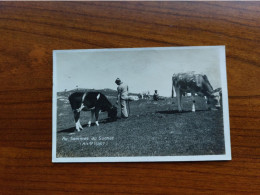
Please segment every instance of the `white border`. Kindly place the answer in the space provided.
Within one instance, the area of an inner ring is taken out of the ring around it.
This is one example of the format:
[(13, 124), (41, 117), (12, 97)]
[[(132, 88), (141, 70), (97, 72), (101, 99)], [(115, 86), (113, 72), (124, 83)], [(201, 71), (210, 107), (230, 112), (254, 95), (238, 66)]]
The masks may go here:
[[(226, 65), (225, 46), (191, 46), (187, 47), (158, 47), (136, 48), (128, 48), (106, 49), (87, 49), (65, 50), (53, 50), (53, 89), (52, 112), (52, 163), (61, 163), (84, 162), (157, 162), (180, 161), (210, 161), (231, 160), (231, 153), (230, 130), (229, 120), (228, 99), (227, 78)], [(220, 59), (220, 64), (222, 92), (223, 114), (224, 129), (225, 149), (225, 154), (221, 155), (205, 155), (183, 156), (151, 156), (143, 157), (145, 156), (127, 157), (81, 157), (59, 158), (56, 157), (57, 119), (57, 103), (56, 80), (56, 53), (87, 52), (92, 52), (115, 51), (119, 51), (158, 50), (158, 49), (163, 50), (198, 49), (203, 49), (210, 48), (219, 48), (221, 56)]]
[(52, 104), (52, 109), (53, 107), (52, 114), (52, 133), (53, 131), (52, 138), (52, 161), (55, 162), (56, 156), (56, 148), (57, 128), (57, 100), (56, 83), (56, 77), (57, 79), (56, 72), (56, 55), (54, 50), (53, 53), (53, 90), (52, 97), (53, 95)]

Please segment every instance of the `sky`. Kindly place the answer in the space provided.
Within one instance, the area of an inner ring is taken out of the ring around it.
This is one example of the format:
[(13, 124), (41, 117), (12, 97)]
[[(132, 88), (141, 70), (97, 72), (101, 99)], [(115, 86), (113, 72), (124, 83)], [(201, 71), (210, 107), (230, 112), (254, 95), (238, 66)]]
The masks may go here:
[(206, 74), (210, 82), (214, 89), (222, 86), (221, 85), (220, 66), (223, 61), (221, 58), (221, 52), (223, 52), (224, 48), (223, 46), (215, 47), (176, 47), (154, 48), (117, 49), (97, 50), (59, 50), (54, 53), (54, 64), (56, 67), (56, 84), (55, 82), (56, 91), (61, 91), (75, 89), (77, 85), (79, 88), (98, 89), (110, 88), (116, 90), (117, 86), (115, 83), (116, 78), (120, 78), (123, 82), (129, 86), (129, 91), (133, 93), (140, 93), (149, 91), (152, 95), (156, 89), (161, 96), (171, 97), (172, 82), (171, 78), (174, 73), (187, 72), (194, 71), (198, 73)]

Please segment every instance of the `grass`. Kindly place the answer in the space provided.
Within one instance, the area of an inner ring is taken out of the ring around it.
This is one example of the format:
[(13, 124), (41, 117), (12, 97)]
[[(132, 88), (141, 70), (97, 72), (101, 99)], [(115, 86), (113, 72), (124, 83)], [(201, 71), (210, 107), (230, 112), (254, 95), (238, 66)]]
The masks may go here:
[[(81, 112), (80, 120), (84, 128), (81, 132), (75, 132), (75, 125), (71, 108), (67, 99), (68, 94), (58, 95), (57, 122), (57, 157), (101, 157), (144, 156), (206, 155), (225, 154), (223, 119), (222, 110), (212, 111), (207, 111), (203, 98), (196, 97), (196, 113), (191, 112), (192, 101), (190, 97), (183, 97), (183, 104), (184, 112), (178, 114), (177, 109), (176, 99), (169, 98), (160, 101), (140, 100), (134, 102), (130, 102), (131, 113), (128, 119), (122, 119), (112, 122), (106, 121), (107, 113), (100, 113), (100, 126), (95, 126), (87, 127), (87, 123), (90, 117), (90, 112)], [(115, 103), (115, 98), (110, 97), (110, 102)], [(120, 110), (118, 110), (120, 117)]]

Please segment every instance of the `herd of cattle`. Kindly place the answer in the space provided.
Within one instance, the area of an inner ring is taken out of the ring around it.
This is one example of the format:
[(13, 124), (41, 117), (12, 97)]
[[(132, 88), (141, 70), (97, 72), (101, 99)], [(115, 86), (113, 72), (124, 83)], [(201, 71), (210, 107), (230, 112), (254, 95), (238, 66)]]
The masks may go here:
[[(208, 108), (209, 109), (213, 110), (221, 107), (221, 99), (222, 93), (220, 88), (214, 90), (209, 81), (206, 75), (191, 73), (181, 73), (172, 75), (172, 98), (174, 95), (174, 91), (175, 91), (179, 113), (182, 111), (182, 105), (181, 101), (183, 96), (188, 93), (192, 96), (192, 111), (195, 112), (195, 95), (201, 96), (205, 98), (205, 102)], [(75, 92), (69, 96), (69, 101), (74, 114), (74, 117), (76, 126), (76, 130), (79, 131), (83, 129), (80, 123), (80, 111), (91, 111), (91, 119), (88, 123), (88, 126), (90, 126), (95, 114), (95, 122), (97, 126), (99, 125), (98, 120), (100, 112), (108, 112), (108, 118), (112, 120), (117, 120), (117, 108), (112, 105), (105, 95), (99, 92), (90, 92), (86, 93), (82, 92)], [(133, 101), (138, 99), (132, 98)]]

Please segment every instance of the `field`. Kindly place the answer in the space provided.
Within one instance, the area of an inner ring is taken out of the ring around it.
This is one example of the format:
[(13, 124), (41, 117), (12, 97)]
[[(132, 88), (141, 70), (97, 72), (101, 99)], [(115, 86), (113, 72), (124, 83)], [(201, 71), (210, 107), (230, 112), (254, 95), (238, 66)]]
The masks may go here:
[[(90, 112), (81, 112), (80, 122), (84, 128), (81, 132), (75, 131), (75, 125), (71, 108), (68, 99), (69, 92), (58, 93), (57, 106), (57, 157), (101, 157), (144, 156), (206, 155), (217, 154), (225, 154), (223, 122), (222, 110), (212, 111), (206, 110), (204, 99), (200, 97), (196, 97), (196, 112), (191, 112), (191, 108), (192, 102), (190, 97), (183, 97), (183, 106), (184, 110), (181, 114), (177, 110), (176, 98), (168, 98), (159, 101), (147, 100), (141, 100), (130, 102), (131, 113), (128, 119), (119, 119), (113, 122), (107, 121), (107, 113), (101, 113), (99, 122), (101, 126), (95, 126), (87, 127), (87, 123), (90, 117)], [(115, 104), (116, 97), (110, 94), (108, 99)], [(120, 111), (118, 108), (118, 115), (120, 118)]]

